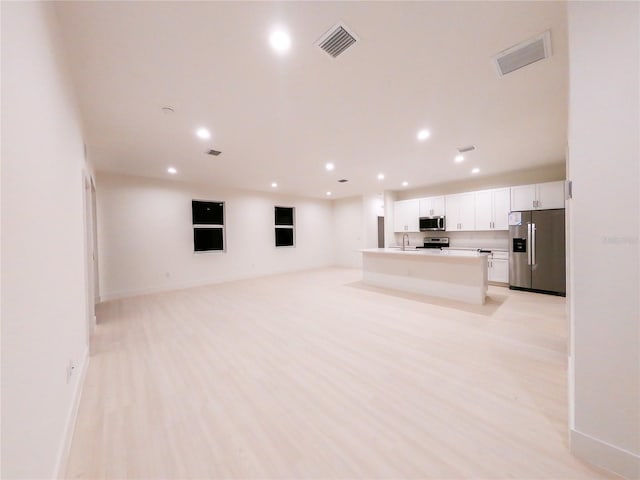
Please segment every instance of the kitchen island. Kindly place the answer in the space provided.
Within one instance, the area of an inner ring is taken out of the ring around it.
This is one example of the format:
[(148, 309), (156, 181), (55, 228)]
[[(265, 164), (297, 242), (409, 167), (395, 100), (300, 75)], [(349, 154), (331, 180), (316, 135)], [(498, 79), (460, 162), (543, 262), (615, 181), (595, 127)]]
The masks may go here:
[(370, 285), (455, 300), (475, 304), (484, 304), (487, 291), (487, 254), (474, 251), (458, 251), (422, 249), (411, 249), (405, 250), (390, 248), (361, 250), (363, 257), (363, 282)]

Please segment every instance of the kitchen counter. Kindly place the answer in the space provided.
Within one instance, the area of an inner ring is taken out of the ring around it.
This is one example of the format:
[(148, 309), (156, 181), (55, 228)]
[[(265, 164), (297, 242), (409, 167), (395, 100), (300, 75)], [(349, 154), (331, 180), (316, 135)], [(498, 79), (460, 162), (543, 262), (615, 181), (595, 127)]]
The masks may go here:
[(363, 254), (363, 282), (371, 285), (477, 304), (484, 304), (487, 290), (487, 260), (488, 254), (470, 250), (409, 249), (404, 251), (396, 248), (360, 250)]

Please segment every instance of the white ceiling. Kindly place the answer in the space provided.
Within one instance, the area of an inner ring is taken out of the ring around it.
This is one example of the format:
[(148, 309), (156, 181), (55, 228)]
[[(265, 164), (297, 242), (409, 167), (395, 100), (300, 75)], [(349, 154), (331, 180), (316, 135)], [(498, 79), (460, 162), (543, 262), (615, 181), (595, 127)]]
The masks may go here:
[[(89, 155), (97, 169), (166, 179), (166, 167), (175, 166), (180, 173), (172, 178), (256, 190), (272, 190), (271, 181), (278, 181), (278, 191), (322, 198), (329, 189), (337, 197), (399, 189), (403, 179), (411, 182), (408, 188), (469, 178), (472, 166), (487, 175), (565, 161), (568, 75), (565, 2), (59, 2), (57, 6), (82, 113)], [(490, 60), (496, 53), (550, 28), (553, 56), (500, 78)], [(339, 20), (345, 23), (359, 36), (359, 42), (334, 60), (313, 43)], [(268, 36), (275, 26), (285, 27), (292, 36), (292, 49), (285, 55), (278, 55), (269, 47)], [(473, 144), (476, 148), (461, 165), (453, 162), (457, 147)], [(209, 142), (196, 138), (193, 132), (202, 125), (213, 132)], [(415, 133), (423, 127), (431, 130), (431, 139), (418, 143)], [(203, 154), (210, 147), (224, 152), (218, 158)], [(328, 161), (337, 164), (334, 172), (324, 171)], [(162, 106), (175, 108), (175, 114), (162, 114)], [(383, 182), (375, 177), (380, 171), (387, 175)], [(350, 179), (347, 184), (337, 184), (339, 178)]]

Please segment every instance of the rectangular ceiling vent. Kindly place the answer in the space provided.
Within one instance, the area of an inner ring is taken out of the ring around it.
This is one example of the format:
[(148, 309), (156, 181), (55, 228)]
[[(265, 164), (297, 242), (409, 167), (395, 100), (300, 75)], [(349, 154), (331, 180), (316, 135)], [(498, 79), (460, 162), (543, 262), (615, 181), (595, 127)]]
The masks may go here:
[(217, 156), (221, 154), (221, 151), (213, 150), (215, 149), (211, 149), (206, 152), (206, 153), (210, 155)]
[(518, 44), (497, 54), (493, 59), (495, 65), (499, 76), (503, 76), (514, 71), (536, 62), (551, 57), (551, 52), (550, 31), (547, 31), (542, 34), (524, 42)]
[(471, 145), (463, 147), (460, 147), (457, 149), (459, 153), (464, 153), (469, 152), (475, 150), (475, 146)]
[(347, 49), (356, 43), (360, 39), (343, 23), (338, 23), (321, 36), (319, 40), (316, 43), (320, 48), (334, 58), (335, 58), (341, 54)]

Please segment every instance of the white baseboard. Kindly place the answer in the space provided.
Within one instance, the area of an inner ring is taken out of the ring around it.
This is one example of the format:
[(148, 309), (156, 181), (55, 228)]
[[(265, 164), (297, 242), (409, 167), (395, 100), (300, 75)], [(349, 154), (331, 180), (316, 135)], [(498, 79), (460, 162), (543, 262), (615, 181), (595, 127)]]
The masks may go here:
[(146, 295), (162, 293), (224, 283), (266, 277), (276, 275), (328, 268), (333, 265), (319, 265), (269, 272), (264, 272), (256, 274), (231, 275), (227, 277), (207, 280), (207, 279), (190, 282), (178, 282), (161, 286), (157, 286), (139, 289), (111, 292), (105, 293), (100, 296), (100, 301), (103, 302)]
[(77, 417), (85, 379), (88, 368), (89, 360), (89, 348), (87, 347), (82, 358), (75, 387), (72, 396), (73, 400), (67, 416), (63, 438), (57, 457), (55, 471), (55, 478), (63, 478), (65, 471)]
[(620, 448), (602, 441), (580, 432), (573, 429), (570, 432), (570, 438), (571, 452), (578, 457), (592, 464), (615, 473), (627, 479), (636, 479), (640, 478), (640, 455), (634, 453)]

